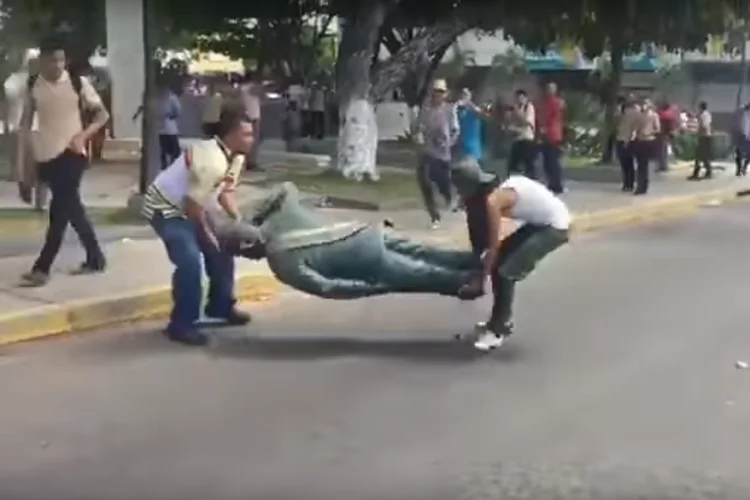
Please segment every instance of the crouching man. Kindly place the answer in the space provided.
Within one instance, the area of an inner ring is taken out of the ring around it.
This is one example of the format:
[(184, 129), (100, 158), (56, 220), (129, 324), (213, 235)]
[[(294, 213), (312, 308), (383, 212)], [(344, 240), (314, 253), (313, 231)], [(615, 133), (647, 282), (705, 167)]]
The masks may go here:
[[(526, 278), (533, 270), (541, 259), (568, 241), (571, 216), (565, 204), (541, 183), (520, 175), (512, 175), (502, 183), (495, 175), (484, 172), (475, 160), (465, 159), (452, 165), (452, 175), (457, 190), (465, 205), (469, 233), (474, 253), (482, 258), (482, 272), (463, 289), (461, 294), (476, 295), (480, 293), (487, 277), (491, 278), (494, 300), (490, 316), (487, 322), (477, 324), (478, 335), (473, 346), (480, 350), (487, 351), (499, 347), (512, 332), (512, 308), (516, 283)], [(519, 228), (500, 242), (502, 218), (514, 219), (522, 224)]]
[[(333, 223), (301, 204), (298, 189), (291, 183), (284, 183), (263, 200), (243, 212), (245, 225), (214, 223), (222, 247), (236, 255), (256, 259), (267, 258), (270, 269), (279, 280), (291, 287), (306, 293), (328, 299), (353, 299), (391, 293), (432, 293), (470, 300), (480, 296), (484, 290), (464, 286), (481, 273), (480, 260), (471, 252), (436, 248), (407, 240), (388, 233), (385, 228), (354, 221)], [(253, 232), (257, 226), (262, 241), (257, 240)]]
[(144, 198), (143, 213), (164, 244), (168, 255), (175, 268), (172, 279), (173, 307), (166, 333), (171, 340), (191, 345), (205, 345), (208, 338), (197, 329), (203, 295), (202, 285), (203, 263), (209, 279), (207, 304), (205, 310), (206, 316), (222, 319), (231, 324), (241, 325), (250, 322), (250, 315), (235, 309), (234, 280), (234, 256), (222, 250), (207, 216), (207, 209), (221, 208), (230, 221), (239, 221), (241, 217), (236, 202), (234, 189), (244, 164), (244, 156), (253, 144), (253, 128), (242, 108), (224, 107), (221, 114), (216, 137), (191, 145), (168, 167), (159, 174), (148, 189)]

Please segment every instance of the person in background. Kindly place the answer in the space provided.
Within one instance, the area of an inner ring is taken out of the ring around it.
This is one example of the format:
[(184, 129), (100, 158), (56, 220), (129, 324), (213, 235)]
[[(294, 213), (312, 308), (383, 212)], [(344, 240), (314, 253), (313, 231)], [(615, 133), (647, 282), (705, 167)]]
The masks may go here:
[(651, 160), (656, 159), (658, 145), (657, 136), (660, 131), (659, 117), (653, 104), (649, 99), (644, 99), (641, 107), (641, 111), (638, 118), (633, 146), (633, 150), (636, 164), (635, 187), (633, 194), (638, 195), (643, 195), (648, 192), (650, 173), (649, 169)]
[[(87, 146), (91, 138), (109, 121), (109, 114), (91, 83), (84, 77), (70, 73), (66, 68), (66, 54), (63, 42), (56, 38), (49, 38), (40, 43), (40, 70), (38, 76), (29, 82), (18, 137), (17, 171), (23, 171), (26, 161), (26, 147), (34, 113), (38, 115), (38, 131), (33, 142), (33, 148), (39, 179), (47, 185), (52, 195), (49, 210), (49, 221), (43, 247), (30, 272), (22, 275), (22, 286), (35, 287), (44, 285), (48, 282), (52, 265), (61, 247), (65, 233), (69, 224), (73, 227), (85, 249), (86, 258), (74, 274), (88, 274), (104, 272), (106, 265), (105, 258), (83, 204), (80, 193), (81, 179), (88, 165)], [(29, 192), (28, 186), (23, 186), (25, 176), (21, 176), (19, 191), (23, 195)], [(85, 127), (82, 110), (90, 112), (91, 122)]]
[(738, 119), (735, 150), (736, 176), (745, 176), (747, 173), (747, 168), (750, 163), (750, 104), (746, 104), (739, 113)]
[(535, 165), (536, 149), (535, 138), (536, 116), (534, 105), (530, 101), (527, 92), (520, 88), (516, 93), (516, 103), (512, 110), (507, 128), (513, 136), (508, 161), (508, 173), (519, 173), (522, 165), (524, 175), (532, 179), (536, 179), (536, 169)]
[(325, 136), (326, 121), (325, 117), (326, 103), (326, 96), (324, 91), (320, 84), (314, 84), (310, 92), (310, 111), (311, 133), (312, 137), (321, 141)]
[(622, 192), (633, 192), (635, 185), (635, 174), (634, 141), (641, 115), (640, 110), (634, 96), (628, 96), (628, 98), (623, 98), (623, 102), (620, 108), (615, 139), (615, 149), (618, 161), (621, 167), (622, 177)]
[(190, 345), (205, 345), (208, 341), (206, 335), (197, 330), (203, 296), (202, 277), (204, 267), (209, 278), (207, 304), (204, 310), (207, 316), (221, 319), (232, 325), (245, 325), (251, 320), (250, 316), (236, 308), (236, 298), (234, 293), (235, 269), (233, 256), (221, 249), (206, 211), (220, 206), (233, 222), (239, 223), (242, 217), (237, 204), (235, 189), (244, 163), (244, 156), (252, 145), (254, 135), (244, 107), (239, 105), (227, 106), (221, 110), (218, 125), (213, 137), (191, 145), (165, 170), (160, 173), (149, 187), (144, 197), (142, 212), (164, 244), (168, 257), (175, 267), (172, 280), (173, 307), (165, 334), (173, 341)]
[[(28, 50), (24, 56), (21, 66), (17, 72), (12, 73), (4, 83), (4, 87), (7, 110), (7, 120), (10, 142), (13, 147), (12, 155), (14, 166), (21, 169), (15, 171), (15, 179), (31, 189), (34, 207), (39, 212), (43, 211), (46, 205), (48, 192), (44, 183), (39, 181), (31, 147), (31, 141), (27, 141), (24, 155), (25, 165), (17, 165), (15, 158), (17, 157), (18, 138), (29, 79), (38, 73), (39, 62), (34, 51)], [(29, 131), (31, 139), (38, 129), (38, 121), (36, 113), (32, 120)]]
[[(698, 121), (698, 128), (697, 132), (698, 140), (693, 172), (688, 178), (688, 180), (712, 179), (712, 116), (705, 101), (699, 102), (697, 119)], [(700, 173), (701, 165), (704, 170), (704, 174), (701, 178)]]
[(556, 194), (564, 193), (561, 160), (562, 151), (565, 101), (559, 97), (557, 85), (553, 82), (549, 82), (545, 87), (545, 92), (540, 104), (538, 116), (539, 134), (541, 141), (541, 152), (548, 190)]
[(625, 103), (626, 99), (623, 95), (618, 95), (615, 102), (615, 107), (613, 117), (612, 128), (607, 137), (602, 157), (602, 163), (612, 163), (613, 157), (617, 156), (616, 144), (617, 142), (617, 132)]
[(283, 136), (286, 146), (286, 151), (293, 151), (293, 144), (301, 137), (302, 127), (302, 119), (297, 101), (290, 100), (287, 104), (283, 121)]
[(479, 107), (473, 100), (471, 91), (465, 88), (462, 91), (456, 106), (459, 126), (459, 156), (472, 158), (481, 164), (484, 156), (483, 131), (483, 120), (489, 116), (487, 112)]
[(435, 201), (433, 189), (433, 182), (448, 205), (454, 208), (452, 204), (453, 198), (450, 177), (450, 163), (452, 159), (452, 149), (457, 143), (459, 137), (460, 129), (455, 106), (447, 101), (448, 89), (446, 81), (442, 79), (433, 81), (430, 100), (420, 111), (417, 123), (417, 137), (422, 146), (422, 150), (417, 168), (417, 179), (433, 229), (438, 228), (441, 220), (441, 216)]
[(204, 108), (202, 118), (202, 130), (205, 138), (210, 138), (216, 135), (219, 120), (223, 101), (223, 94), (215, 83), (211, 83), (204, 101)]
[(261, 141), (261, 107), (262, 85), (256, 82), (251, 78), (247, 78), (241, 89), (241, 94), (248, 117), (253, 127), (254, 139), (252, 148), (247, 156), (246, 170), (259, 170), (258, 159), (259, 149)]
[(159, 140), (161, 159), (161, 166), (162, 170), (166, 169), (181, 153), (179, 138), (179, 128), (178, 121), (182, 112), (182, 108), (180, 99), (173, 89), (174, 83), (163, 80), (159, 90), (159, 101), (160, 121)]
[(657, 112), (659, 117), (660, 125), (660, 131), (657, 137), (658, 144), (657, 151), (657, 171), (662, 172), (668, 171), (669, 167), (669, 152), (674, 135), (679, 128), (679, 113), (677, 108), (669, 103), (668, 99), (663, 99)]

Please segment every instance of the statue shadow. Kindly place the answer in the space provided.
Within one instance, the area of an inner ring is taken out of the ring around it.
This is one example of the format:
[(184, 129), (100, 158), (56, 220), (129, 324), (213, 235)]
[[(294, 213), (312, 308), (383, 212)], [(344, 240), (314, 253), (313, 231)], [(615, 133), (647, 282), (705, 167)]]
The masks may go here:
[(398, 359), (412, 361), (443, 363), (472, 362), (483, 359), (491, 359), (495, 361), (515, 362), (523, 356), (522, 350), (515, 344), (510, 343), (491, 353), (483, 353), (474, 349), (470, 343), (447, 338), (443, 340), (431, 339), (420, 340), (410, 339), (372, 339), (314, 336), (268, 338), (251, 337), (215, 338), (208, 350), (211, 354), (218, 357), (284, 361), (315, 361), (349, 357)]

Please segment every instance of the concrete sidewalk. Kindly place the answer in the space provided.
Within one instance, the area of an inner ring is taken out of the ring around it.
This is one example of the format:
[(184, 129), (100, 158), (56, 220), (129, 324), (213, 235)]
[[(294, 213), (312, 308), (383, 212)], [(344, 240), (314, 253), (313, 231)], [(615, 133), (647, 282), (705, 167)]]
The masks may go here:
[[(105, 275), (75, 277), (66, 275), (66, 269), (72, 269), (80, 260), (77, 252), (63, 252), (50, 285), (39, 289), (17, 288), (19, 275), (30, 266), (33, 256), (0, 259), (0, 345), (53, 335), (89, 330), (126, 322), (165, 317), (171, 305), (169, 281), (172, 269), (160, 242), (154, 239), (138, 240), (125, 240), (107, 244), (110, 267)], [(614, 186), (571, 185), (565, 198), (575, 213), (574, 230), (580, 232), (616, 227), (621, 225), (689, 214), (703, 206), (723, 203), (737, 198), (739, 193), (750, 188), (750, 181), (728, 177), (708, 182), (688, 183), (684, 181), (655, 183), (653, 192), (646, 196), (637, 197), (619, 192)], [(425, 213), (418, 210), (396, 212), (356, 212), (344, 210), (321, 210), (333, 219), (358, 219), (376, 223), (386, 218), (393, 219), (397, 230), (412, 238), (439, 245), (466, 246), (466, 231), (461, 213), (445, 216), (443, 228), (436, 230), (427, 229)], [(238, 261), (238, 296), (245, 301), (269, 301), (284, 288), (270, 275), (265, 263)]]

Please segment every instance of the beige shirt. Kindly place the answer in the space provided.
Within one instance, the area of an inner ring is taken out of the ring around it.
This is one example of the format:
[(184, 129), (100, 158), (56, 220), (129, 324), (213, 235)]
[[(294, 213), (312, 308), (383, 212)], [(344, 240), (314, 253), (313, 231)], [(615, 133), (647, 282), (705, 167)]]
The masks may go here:
[(617, 141), (626, 142), (632, 141), (635, 137), (636, 131), (641, 118), (641, 113), (638, 108), (634, 106), (630, 106), (624, 110), (624, 111), (620, 116), (617, 124), (616, 139)]
[(660, 133), (660, 121), (657, 113), (653, 110), (644, 110), (641, 114), (636, 132), (636, 139), (639, 140), (646, 141), (655, 139), (656, 134)]
[(712, 136), (712, 114), (707, 110), (703, 110), (698, 115), (698, 134), (701, 136)]
[(89, 110), (96, 110), (100, 109), (107, 113), (103, 106), (102, 100), (87, 78), (81, 77), (81, 92), (80, 97), (76, 92), (68, 72), (64, 71), (57, 81), (52, 82), (40, 76), (36, 80), (31, 91), (31, 102), (27, 102), (27, 106), (34, 106), (38, 122), (38, 130), (32, 139), (32, 148), (36, 162), (44, 162), (54, 159), (66, 150), (74, 136), (83, 131), (81, 108)]
[(209, 96), (206, 100), (203, 113), (202, 122), (205, 123), (218, 123), (220, 119), (222, 103), (223, 103), (223, 96), (219, 93)]
[(185, 217), (183, 202), (186, 197), (209, 209), (216, 208), (210, 205), (216, 201), (216, 195), (223, 191), (236, 189), (245, 160), (243, 155), (231, 156), (223, 145), (217, 138), (198, 142), (189, 147), (165, 170), (161, 172), (147, 190), (142, 207), (142, 214), (150, 220), (158, 210), (164, 218)]
[(534, 105), (530, 102), (522, 107), (516, 107), (514, 114), (511, 129), (516, 132), (516, 140), (533, 140), (535, 137), (536, 114)]

